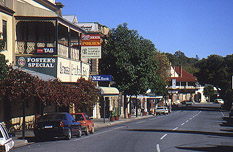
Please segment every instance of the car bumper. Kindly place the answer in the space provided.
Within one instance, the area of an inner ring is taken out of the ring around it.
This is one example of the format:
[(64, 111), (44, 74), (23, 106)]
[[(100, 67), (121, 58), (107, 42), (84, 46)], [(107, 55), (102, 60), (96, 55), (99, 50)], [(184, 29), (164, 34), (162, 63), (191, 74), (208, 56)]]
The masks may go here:
[(38, 129), (34, 130), (34, 132), (35, 136), (46, 137), (62, 137), (68, 134), (68, 129), (64, 128), (59, 128), (55, 129)]

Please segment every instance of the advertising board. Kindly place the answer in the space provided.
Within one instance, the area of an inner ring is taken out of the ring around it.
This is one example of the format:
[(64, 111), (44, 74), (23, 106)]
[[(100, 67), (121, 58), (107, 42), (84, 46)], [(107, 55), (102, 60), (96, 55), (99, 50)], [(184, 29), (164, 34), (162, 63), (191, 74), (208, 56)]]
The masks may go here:
[(16, 59), (16, 66), (17, 66), (34, 71), (45, 74), (50, 75), (56, 77), (57, 75), (57, 58), (51, 57), (29, 57), (17, 56)]
[(101, 58), (101, 35), (99, 34), (82, 34), (81, 39), (81, 58), (94, 59)]
[(88, 79), (89, 75), (90, 66), (88, 64), (82, 63), (79, 61), (75, 61), (62, 58), (58, 58), (58, 65), (57, 76), (61, 81), (66, 82), (77, 82), (77, 78), (78, 79), (81, 77)]

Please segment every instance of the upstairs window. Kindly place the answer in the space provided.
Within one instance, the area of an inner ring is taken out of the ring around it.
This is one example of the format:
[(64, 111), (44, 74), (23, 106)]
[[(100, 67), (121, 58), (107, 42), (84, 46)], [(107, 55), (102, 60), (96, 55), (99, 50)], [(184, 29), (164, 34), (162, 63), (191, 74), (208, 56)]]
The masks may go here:
[(3, 49), (6, 50), (7, 50), (7, 21), (2, 20), (4, 21), (2, 23), (3, 31), (2, 29), (3, 33), (3, 39), (5, 44)]

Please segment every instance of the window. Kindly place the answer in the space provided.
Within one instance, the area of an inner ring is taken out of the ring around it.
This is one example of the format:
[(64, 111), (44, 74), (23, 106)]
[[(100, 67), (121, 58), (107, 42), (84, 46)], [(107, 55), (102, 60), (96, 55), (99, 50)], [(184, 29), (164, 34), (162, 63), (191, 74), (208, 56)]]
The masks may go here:
[(3, 39), (5, 43), (4, 50), (8, 49), (7, 48), (7, 21), (4, 21), (4, 19), (2, 24), (3, 30), (2, 29), (3, 33)]

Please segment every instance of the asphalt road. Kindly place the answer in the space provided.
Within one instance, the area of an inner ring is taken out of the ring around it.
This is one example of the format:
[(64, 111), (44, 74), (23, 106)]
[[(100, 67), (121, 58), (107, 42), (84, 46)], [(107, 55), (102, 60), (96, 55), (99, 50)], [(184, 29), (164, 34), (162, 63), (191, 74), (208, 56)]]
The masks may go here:
[(70, 140), (61, 139), (39, 142), (12, 150), (14, 152), (79, 152), (83, 151), (88, 152), (178, 152), (189, 151), (218, 152), (233, 152), (233, 121), (225, 116), (228, 116), (228, 112), (222, 112), (217, 104), (211, 105), (195, 105), (191, 107), (186, 107), (184, 106), (180, 108), (168, 115), (157, 116), (117, 125), (97, 130), (94, 134), (87, 136), (83, 136), (80, 138), (73, 138)]

